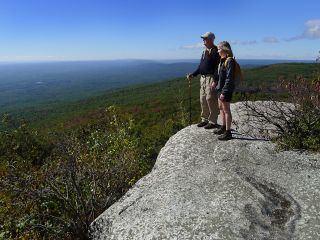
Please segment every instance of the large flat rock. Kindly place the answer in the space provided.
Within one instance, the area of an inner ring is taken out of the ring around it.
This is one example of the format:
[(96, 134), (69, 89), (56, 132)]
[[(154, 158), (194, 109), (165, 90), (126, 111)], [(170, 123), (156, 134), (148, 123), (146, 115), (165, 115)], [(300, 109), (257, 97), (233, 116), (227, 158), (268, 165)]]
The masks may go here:
[[(244, 137), (225, 142), (218, 141), (216, 137), (212, 132), (192, 125), (172, 136), (161, 151), (152, 172), (140, 180), (117, 202), (108, 209), (91, 224), (91, 234), (93, 239), (205, 239), (253, 239), (320, 239), (320, 154), (308, 154), (291, 151), (277, 152), (273, 143), (254, 139), (248, 140)], [(236, 111), (237, 105), (233, 105), (233, 111)]]

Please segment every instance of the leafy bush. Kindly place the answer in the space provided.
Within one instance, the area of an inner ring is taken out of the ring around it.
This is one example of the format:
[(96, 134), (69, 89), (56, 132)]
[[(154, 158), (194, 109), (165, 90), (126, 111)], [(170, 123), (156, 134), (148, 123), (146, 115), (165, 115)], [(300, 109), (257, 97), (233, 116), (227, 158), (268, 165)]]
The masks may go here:
[[(26, 123), (11, 123), (10, 130), (0, 131), (0, 149), (1, 153), (0, 176), (1, 199), (0, 204), (0, 239), (88, 239), (88, 228), (91, 222), (107, 208), (116, 201), (139, 179), (150, 171), (158, 153), (169, 137), (183, 127), (184, 119), (180, 118), (186, 114), (179, 112), (184, 110), (180, 102), (173, 118), (169, 118), (159, 110), (151, 115), (141, 115), (137, 123), (125, 109), (110, 106), (99, 120), (65, 133), (50, 134), (51, 139), (45, 138), (34, 130), (30, 129)], [(5, 116), (4, 122), (10, 124), (9, 116)], [(163, 115), (162, 119), (157, 115)]]
[(25, 232), (29, 225), (43, 227), (38, 224), (38, 216), (37, 212), (41, 210), (41, 203), (38, 201), (29, 201), (35, 199), (41, 186), (41, 171), (39, 170), (45, 159), (50, 155), (52, 148), (52, 144), (46, 139), (40, 136), (37, 131), (32, 130), (28, 128), (26, 123), (22, 122), (15, 122), (10, 120), (10, 116), (6, 115), (2, 118), (2, 123), (7, 126), (7, 131), (0, 131), (0, 188), (1, 190), (0, 195), (1, 199), (0, 206), (0, 239), (17, 239), (24, 238), (28, 239), (34, 236), (32, 228)]
[[(126, 116), (122, 115), (122, 119), (119, 118), (117, 110), (112, 107), (108, 109), (109, 126), (92, 126), (62, 137), (55, 144), (54, 148), (46, 156), (43, 152), (48, 153), (40, 143), (36, 133), (27, 129), (26, 125), (21, 126), (9, 133), (1, 133), (2, 164), (5, 168), (0, 180), (2, 193), (7, 199), (2, 202), (4, 210), (1, 219), (1, 236), (8, 238), (29, 238), (36, 239), (40, 238), (87, 239), (87, 230), (90, 223), (103, 211), (126, 192), (129, 187), (141, 176), (139, 164), (138, 139), (133, 136), (131, 130), (134, 126), (133, 120)], [(14, 146), (13, 150), (8, 150), (8, 144)], [(11, 206), (15, 205), (17, 211)]]
[[(263, 107), (246, 101), (245, 106), (248, 113), (248, 119), (254, 117), (254, 122), (248, 121), (248, 124), (255, 128), (259, 127), (258, 132), (262, 133), (266, 131), (266, 126), (273, 126), (270, 130), (277, 135), (272, 136), (274, 141), (283, 149), (295, 149), (316, 151), (320, 151), (320, 73), (316, 72), (312, 77), (308, 79), (302, 76), (296, 76), (294, 80), (282, 79), (277, 87), (277, 90), (280, 94), (269, 95), (269, 102)], [(281, 100), (284, 100), (290, 104), (285, 105)]]
[(289, 93), (289, 100), (295, 104), (295, 109), (289, 122), (290, 122), (285, 132), (277, 138), (277, 142), (285, 149), (301, 149), (319, 151), (320, 149), (320, 75), (318, 72), (312, 80), (308, 80), (300, 76), (293, 81), (283, 80), (281, 84)]

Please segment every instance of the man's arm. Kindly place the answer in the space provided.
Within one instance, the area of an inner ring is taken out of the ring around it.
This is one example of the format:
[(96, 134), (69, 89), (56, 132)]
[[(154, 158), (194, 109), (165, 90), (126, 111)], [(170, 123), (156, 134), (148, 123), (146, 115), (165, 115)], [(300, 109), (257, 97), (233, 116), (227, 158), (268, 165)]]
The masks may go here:
[(215, 54), (215, 62), (214, 60), (215, 67), (214, 78), (214, 82), (217, 84), (219, 80), (218, 65), (219, 67), (220, 61), (220, 56), (217, 51)]
[(192, 73), (188, 75), (192, 77), (190, 78), (195, 77), (199, 74), (200, 74), (200, 67), (201, 61), (197, 68), (193, 73)]
[(200, 64), (197, 69), (192, 73), (187, 74), (187, 79), (190, 81), (193, 77), (197, 76), (200, 72)]
[(218, 83), (219, 79), (219, 74), (218, 69), (219, 71), (218, 67), (220, 63), (220, 56), (216, 51), (214, 58), (215, 59), (214, 63), (215, 69), (213, 79), (212, 88), (215, 88)]
[(204, 52), (202, 52), (200, 63), (197, 68), (193, 73), (187, 75), (188, 80), (190, 80), (194, 77), (195, 77), (200, 74), (200, 69), (201, 61), (202, 61), (204, 56)]

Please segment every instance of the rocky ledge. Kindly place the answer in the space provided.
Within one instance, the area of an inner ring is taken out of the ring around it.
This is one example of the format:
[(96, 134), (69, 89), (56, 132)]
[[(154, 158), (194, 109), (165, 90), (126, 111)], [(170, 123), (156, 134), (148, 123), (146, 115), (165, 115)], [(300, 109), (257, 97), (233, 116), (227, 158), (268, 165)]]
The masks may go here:
[[(225, 240), (248, 239), (252, 240), (269, 239), (320, 239), (320, 155), (303, 153), (292, 151), (277, 151), (273, 143), (261, 139), (247, 138), (234, 131), (235, 139), (225, 142), (220, 142), (212, 132), (192, 125), (182, 130), (170, 138), (161, 151), (152, 172), (140, 180), (117, 202), (108, 209), (92, 223), (90, 233), (93, 239), (184, 239), (217, 239)], [(237, 109), (240, 105), (234, 104), (233, 108), (235, 119), (238, 123), (242, 120), (237, 118)]]

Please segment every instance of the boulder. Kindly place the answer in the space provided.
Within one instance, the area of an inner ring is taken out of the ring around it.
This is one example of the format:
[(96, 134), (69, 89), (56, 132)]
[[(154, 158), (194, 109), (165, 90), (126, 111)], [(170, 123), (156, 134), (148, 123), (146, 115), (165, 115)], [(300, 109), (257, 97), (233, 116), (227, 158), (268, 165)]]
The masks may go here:
[[(236, 138), (226, 142), (218, 141), (212, 130), (206, 130), (192, 125), (180, 131), (170, 138), (159, 154), (155, 165), (151, 173), (141, 179), (118, 201), (97, 218), (91, 225), (90, 234), (93, 239), (134, 239), (138, 240), (147, 239), (206, 239), (210, 240), (241, 239), (259, 240), (266, 239), (320, 239), (320, 155), (293, 151), (278, 151), (273, 143), (265, 140), (261, 137), (247, 137), (241, 134), (241, 127), (232, 133)], [(233, 104), (232, 109), (235, 120), (243, 126), (239, 110), (240, 104)]]

